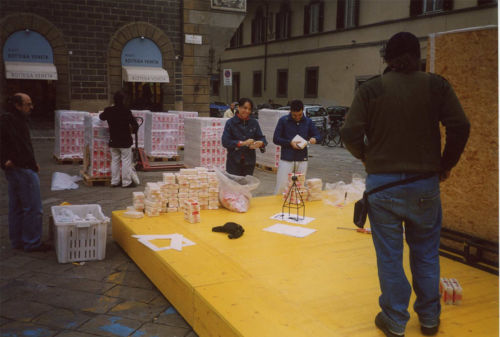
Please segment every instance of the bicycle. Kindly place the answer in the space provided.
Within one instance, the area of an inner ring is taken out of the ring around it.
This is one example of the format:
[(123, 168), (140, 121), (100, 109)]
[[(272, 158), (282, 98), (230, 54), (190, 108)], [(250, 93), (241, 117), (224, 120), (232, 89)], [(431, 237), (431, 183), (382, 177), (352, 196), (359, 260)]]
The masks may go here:
[(343, 147), (342, 138), (341, 140), (340, 130), (343, 125), (343, 120), (339, 119), (332, 119), (334, 120), (330, 123), (330, 127), (327, 132), (326, 137), (323, 138), (323, 140), (322, 144), (324, 143), (325, 144), (329, 147), (333, 147), (338, 146)]

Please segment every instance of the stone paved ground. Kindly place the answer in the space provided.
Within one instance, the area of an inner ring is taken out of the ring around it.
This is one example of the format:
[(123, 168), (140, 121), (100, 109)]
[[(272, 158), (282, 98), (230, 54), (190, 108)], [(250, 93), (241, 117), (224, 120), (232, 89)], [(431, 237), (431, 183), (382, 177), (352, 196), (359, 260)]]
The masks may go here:
[[(10, 248), (8, 237), (8, 207), (7, 188), (4, 175), (0, 174), (0, 278), (0, 336), (23, 336), (42, 337), (47, 336), (70, 337), (105, 336), (130, 336), (193, 337), (197, 335), (166, 299), (112, 239), (110, 227), (108, 231), (106, 257), (103, 261), (94, 261), (83, 264), (58, 264), (54, 251), (43, 253), (26, 253)], [(49, 238), (48, 223), (50, 207), (65, 201), (75, 204), (97, 203), (101, 205), (105, 214), (110, 217), (112, 210), (122, 209), (131, 203), (131, 190), (144, 190), (144, 182), (161, 180), (161, 173), (139, 172), (143, 185), (133, 189), (110, 188), (102, 186), (90, 187), (81, 184), (78, 190), (50, 191), (52, 173), (57, 171), (75, 175), (79, 172), (79, 165), (58, 165), (52, 160), (53, 140), (46, 136), (52, 132), (38, 132), (33, 133), (40, 137), (33, 141), (37, 159), (41, 167), (40, 177), (44, 212), (44, 239)], [(365, 176), (361, 163), (353, 158), (345, 149), (323, 147), (316, 145), (311, 147), (308, 177), (320, 177), (325, 182), (350, 181), (353, 172)], [(274, 189), (275, 174), (256, 169), (255, 176), (261, 180), (261, 184), (254, 194), (259, 196), (271, 194)]]

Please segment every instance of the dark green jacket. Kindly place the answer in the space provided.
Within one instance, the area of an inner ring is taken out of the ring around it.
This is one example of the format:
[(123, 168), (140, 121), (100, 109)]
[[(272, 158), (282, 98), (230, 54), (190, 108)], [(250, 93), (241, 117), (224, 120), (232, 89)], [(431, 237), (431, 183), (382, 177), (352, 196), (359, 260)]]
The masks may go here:
[[(442, 76), (417, 71), (407, 74), (394, 72), (390, 72), (365, 82), (358, 90), (346, 118), (346, 122), (341, 131), (342, 139), (347, 149), (357, 158), (361, 159), (366, 164), (366, 173), (437, 172), (450, 169), (456, 165), (468, 139), (470, 124), (450, 84)], [(440, 122), (444, 125), (446, 132), (446, 144), (442, 154), (441, 149)]]

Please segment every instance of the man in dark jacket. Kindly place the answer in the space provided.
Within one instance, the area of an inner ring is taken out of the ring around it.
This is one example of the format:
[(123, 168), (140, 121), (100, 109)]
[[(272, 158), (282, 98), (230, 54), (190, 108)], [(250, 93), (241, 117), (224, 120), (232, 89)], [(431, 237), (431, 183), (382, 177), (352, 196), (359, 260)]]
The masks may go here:
[(16, 93), (10, 100), (10, 112), (1, 115), (0, 124), (0, 164), (5, 173), (8, 182), (9, 210), (8, 218), (9, 226), (9, 235), (12, 247), (16, 249), (23, 249), (28, 252), (50, 250), (50, 246), (41, 242), (42, 234), (42, 216), (43, 212), (40, 193), (39, 166), (36, 162), (28, 128), (27, 119), (33, 108), (32, 99), (25, 93)]
[(321, 140), (320, 134), (311, 119), (307, 117), (303, 114), (304, 104), (299, 100), (293, 100), (290, 105), (290, 114), (282, 117), (278, 121), (273, 138), (273, 142), (277, 145), (281, 146), (281, 155), (277, 175), (277, 181), (274, 194), (279, 194), (283, 193), (286, 187), (288, 179), (288, 174), (293, 172), (306, 174), (307, 171), (308, 151), (306, 144), (301, 144), (301, 142), (294, 139), (297, 135), (311, 144), (316, 144), (316, 142)]
[(133, 143), (131, 133), (137, 132), (139, 126), (129, 109), (124, 106), (125, 95), (120, 90), (114, 94), (114, 105), (106, 108), (99, 116), (100, 119), (108, 122), (109, 127), (110, 139), (109, 143), (112, 159), (111, 169), (112, 173), (111, 187), (116, 187), (120, 186), (120, 162), (121, 164), (121, 181), (123, 187), (134, 187), (137, 185), (131, 180), (134, 173), (132, 165), (132, 152), (131, 147)]
[[(440, 234), (442, 219), (439, 182), (448, 179), (451, 170), (457, 163), (468, 139), (470, 124), (450, 84), (440, 76), (419, 71), (420, 59), (420, 48), (418, 39), (412, 34), (403, 32), (393, 36), (387, 44), (384, 57), (389, 67), (384, 74), (366, 82), (358, 89), (341, 133), (346, 148), (357, 158), (364, 162), (367, 174), (366, 187), (367, 191), (386, 184), (425, 174), (423, 178), (417, 181), (400, 185), (369, 195), (368, 200), (368, 212), (377, 259), (381, 295), (379, 301), (381, 312), (376, 316), (375, 323), (387, 336), (403, 336), (409, 317), (408, 306), (412, 289), (405, 275), (402, 262), (404, 233), (410, 250), (410, 264), (416, 299), (414, 306), (424, 335), (434, 335), (439, 331), (440, 311), (439, 280), (440, 276), (439, 255)], [(441, 156), (440, 122), (446, 129), (446, 144)]]
[(253, 102), (247, 98), (241, 98), (239, 101), (239, 106), (235, 116), (226, 121), (221, 141), (223, 146), (227, 149), (226, 170), (230, 174), (242, 176), (249, 175), (253, 175), (256, 161), (256, 155), (255, 150), (258, 148), (264, 148), (267, 144), (265, 137), (262, 133), (258, 121), (249, 117), (253, 108)]

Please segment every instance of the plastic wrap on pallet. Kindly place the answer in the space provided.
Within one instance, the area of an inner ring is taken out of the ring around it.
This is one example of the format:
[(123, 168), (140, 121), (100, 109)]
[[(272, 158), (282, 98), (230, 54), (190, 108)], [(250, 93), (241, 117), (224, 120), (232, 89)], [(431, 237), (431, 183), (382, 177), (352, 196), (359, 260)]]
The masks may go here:
[[(145, 125), (144, 123), (143, 125), (139, 127), (138, 134), (137, 133), (138, 139), (138, 147), (140, 148), (144, 148), (144, 135)], [(143, 119), (143, 123), (145, 122), (146, 114), (148, 112), (150, 112), (150, 110), (131, 110), (132, 113), (134, 117), (140, 117)], [(135, 137), (133, 137), (134, 146), (135, 148)]]
[(89, 113), (84, 111), (62, 110), (55, 110), (55, 138), (54, 155), (59, 159), (83, 159), (84, 141), (84, 117)]
[[(98, 114), (89, 114), (84, 117), (85, 135), (85, 153), (88, 153), (88, 157), (84, 159), (84, 167), (85, 173), (90, 177), (111, 177), (111, 153), (108, 145), (109, 139), (109, 132), (108, 123), (99, 119)], [(85, 164), (89, 165), (85, 168)]]
[(144, 126), (144, 146), (145, 152), (148, 156), (168, 158), (171, 158), (178, 155), (177, 149), (179, 136), (179, 115), (163, 112), (147, 112), (146, 114)]
[(198, 117), (198, 112), (190, 111), (182, 111), (171, 110), (167, 111), (170, 113), (177, 114), (179, 117), (179, 146), (184, 146), (185, 144), (184, 120), (185, 118)]
[(184, 164), (189, 167), (195, 167), (199, 166), (211, 169), (216, 168), (225, 169), (226, 159), (227, 154), (226, 149), (222, 146), (221, 139), (224, 128), (227, 118), (196, 117), (192, 118), (185, 118), (184, 122), (185, 126)]
[(273, 141), (274, 132), (279, 119), (284, 116), (289, 114), (289, 111), (283, 110), (261, 109), (259, 112), (259, 125), (269, 144), (266, 148), (266, 153), (260, 153), (260, 151), (256, 151), (257, 156), (256, 163), (267, 167), (276, 168), (279, 166), (280, 155), (281, 147), (274, 144)]

